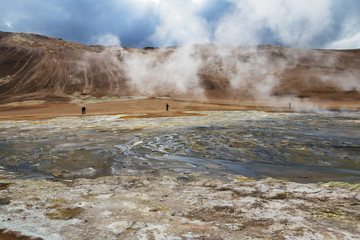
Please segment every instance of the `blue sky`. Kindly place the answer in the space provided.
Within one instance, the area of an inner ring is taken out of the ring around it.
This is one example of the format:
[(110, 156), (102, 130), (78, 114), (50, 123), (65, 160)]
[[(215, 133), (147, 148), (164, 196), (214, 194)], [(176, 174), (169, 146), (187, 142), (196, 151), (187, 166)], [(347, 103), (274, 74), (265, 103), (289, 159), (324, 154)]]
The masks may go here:
[(355, 0), (187, 0), (32, 0), (0, 0), (0, 31), (21, 32), (30, 32), (87, 44), (121, 45), (141, 48), (147, 46), (166, 46), (208, 43), (231, 45), (244, 45), (267, 44), (304, 48), (328, 48), (343, 49), (360, 48), (360, 1)]

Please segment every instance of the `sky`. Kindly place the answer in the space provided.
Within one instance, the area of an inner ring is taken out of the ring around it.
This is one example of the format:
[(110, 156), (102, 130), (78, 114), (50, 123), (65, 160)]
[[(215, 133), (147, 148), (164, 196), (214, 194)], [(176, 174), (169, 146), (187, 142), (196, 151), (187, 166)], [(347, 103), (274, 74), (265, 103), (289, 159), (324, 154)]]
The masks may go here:
[(318, 48), (325, 49), (349, 49), (360, 48), (360, 0), (354, 0), (185, 0), (38, 0), (0, 0), (0, 31), (13, 32), (26, 32), (40, 34), (86, 44), (117, 45), (140, 48), (148, 46), (159, 47), (211, 43), (232, 46), (266, 44), (312, 49)]

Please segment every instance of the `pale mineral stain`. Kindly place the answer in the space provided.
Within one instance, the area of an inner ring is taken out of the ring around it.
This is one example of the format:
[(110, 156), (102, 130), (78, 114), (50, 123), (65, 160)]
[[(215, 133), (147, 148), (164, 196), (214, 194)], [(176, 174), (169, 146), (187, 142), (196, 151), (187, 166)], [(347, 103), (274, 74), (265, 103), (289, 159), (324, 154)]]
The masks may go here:
[[(258, 180), (221, 181), (200, 175), (198, 180), (188, 181), (177, 180), (178, 174), (154, 176), (150, 171), (140, 176), (132, 177), (111, 176), (94, 179), (77, 179), (70, 185), (46, 180), (7, 180), (12, 187), (10, 192), (0, 190), (0, 195), (9, 197), (11, 201), (7, 206), (0, 208), (1, 226), (27, 235), (53, 239), (44, 232), (58, 234), (57, 239), (66, 239), (75, 235), (84, 238), (91, 236), (149, 239), (150, 238), (161, 239), (203, 236), (210, 238), (220, 238), (225, 235), (227, 239), (250, 238), (274, 238), (276, 229), (281, 230), (276, 237), (290, 238), (294, 235), (313, 238), (327, 238), (331, 235), (341, 239), (351, 235), (354, 239), (360, 236), (360, 232), (356, 226), (360, 216), (354, 203), (360, 202), (360, 193), (353, 184), (343, 185), (339, 184), (335, 187), (323, 185), (293, 183), (274, 179)], [(146, 183), (146, 188), (130, 188), (130, 182)], [(20, 211), (23, 201), (33, 206), (25, 211)], [(100, 195), (84, 195), (84, 192), (99, 191)], [(226, 175), (229, 180), (243, 177), (232, 175)], [(47, 199), (44, 205), (41, 199)], [(119, 185), (123, 188), (114, 188)], [(146, 198), (140, 197), (146, 194)], [(40, 221), (34, 221), (37, 217)]]

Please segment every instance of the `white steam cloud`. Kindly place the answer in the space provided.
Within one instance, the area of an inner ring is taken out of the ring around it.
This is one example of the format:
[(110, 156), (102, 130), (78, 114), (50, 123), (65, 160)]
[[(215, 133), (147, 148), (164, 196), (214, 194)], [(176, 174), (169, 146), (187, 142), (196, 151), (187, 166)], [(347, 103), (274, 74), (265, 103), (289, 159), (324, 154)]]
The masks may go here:
[[(121, 89), (121, 84), (117, 79), (129, 79), (128, 87), (144, 95), (168, 95), (186, 94), (200, 99), (205, 97), (205, 87), (203, 80), (227, 85), (228, 94), (235, 98), (250, 98), (258, 100), (279, 99), (286, 104), (292, 100), (294, 108), (315, 108), (307, 99), (294, 98), (297, 89), (285, 90), (285, 94), (290, 94), (280, 98), (274, 97), (274, 93), (281, 82), (290, 81), (301, 86), (317, 81), (320, 86), (335, 86), (344, 91), (360, 90), (360, 72), (354, 66), (347, 72), (338, 70), (344, 68), (340, 55), (329, 55), (325, 52), (289, 49), (281, 47), (277, 48), (264, 46), (259, 47), (255, 46), (263, 42), (264, 37), (273, 37), (272, 41), (301, 48), (309, 48), (319, 38), (327, 35), (334, 26), (331, 10), (333, 6), (331, 0), (305, 0), (299, 1), (277, 0), (272, 1), (260, 0), (227, 0), (232, 7), (230, 11), (221, 13), (216, 21), (210, 21), (200, 14), (206, 4), (213, 2), (213, 0), (155, 1), (135, 0), (143, 5), (140, 12), (147, 12), (145, 6), (151, 7), (159, 19), (154, 31), (147, 40), (155, 45), (180, 46), (147, 50), (132, 50), (124, 51), (120, 48), (107, 48), (104, 52), (85, 55), (78, 72), (90, 73), (95, 66), (105, 72), (105, 81), (116, 89)], [(355, 21), (351, 26), (346, 27), (339, 34), (339, 39), (327, 46), (333, 48), (345, 48), (351, 46), (360, 46), (359, 24)], [(120, 41), (115, 35), (108, 34), (92, 39), (97, 44), (108, 46), (120, 46)], [(92, 85), (90, 78), (86, 77), (86, 86), (90, 89)], [(94, 64), (97, 58), (99, 65)], [(295, 74), (291, 69), (297, 69)]]
[(192, 44), (197, 43), (208, 43), (210, 40), (210, 36), (209, 27), (205, 19), (201, 17), (197, 14), (198, 9), (198, 5), (189, 4), (188, 1), (163, 1), (158, 4), (157, 8), (160, 19), (160, 23), (156, 26), (154, 34), (150, 38), (149, 40), (154, 43), (164, 46)]
[(119, 46), (120, 48), (121, 44), (120, 40), (116, 35), (109, 33), (107, 33), (107, 34), (99, 36), (93, 37), (92, 38), (90, 41), (95, 45), (110, 46)]
[(193, 47), (189, 45), (177, 48), (151, 50), (147, 54), (139, 53), (130, 54), (126, 56), (125, 63), (127, 67), (127, 73), (130, 78), (134, 88), (139, 92), (146, 95), (161, 94), (170, 94), (174, 95), (179, 94), (189, 94), (194, 97), (201, 98), (203, 97), (202, 89), (200, 88), (198, 76), (197, 76), (199, 67), (201, 63), (200, 57), (193, 54), (194, 52)]

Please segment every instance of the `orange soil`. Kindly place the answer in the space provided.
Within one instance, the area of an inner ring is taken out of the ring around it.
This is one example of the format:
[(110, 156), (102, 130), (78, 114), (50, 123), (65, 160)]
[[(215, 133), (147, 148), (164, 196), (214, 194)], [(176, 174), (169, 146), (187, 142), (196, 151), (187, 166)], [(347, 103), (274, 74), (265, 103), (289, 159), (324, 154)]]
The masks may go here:
[[(186, 100), (149, 98), (138, 100), (124, 101), (93, 103), (86, 104), (87, 111), (86, 116), (103, 115), (128, 114), (138, 114), (141, 116), (131, 116), (132, 118), (157, 117), (167, 117), (180, 116), (197, 115), (200, 113), (190, 113), (187, 111), (230, 111), (241, 110), (280, 111), (280, 112), (289, 111), (293, 111), (293, 109), (289, 109), (288, 102), (249, 101), (231, 100), (221, 99), (214, 99), (203, 102), (192, 100)], [(48, 119), (57, 117), (80, 116), (82, 104), (65, 103), (25, 102), (21, 103), (0, 104), (0, 120), (31, 120)], [(320, 99), (314, 99), (311, 103), (321, 109), (339, 109), (360, 110), (360, 104), (353, 99), (342, 99), (338, 100)], [(168, 112), (165, 107), (167, 102), (171, 106)]]

